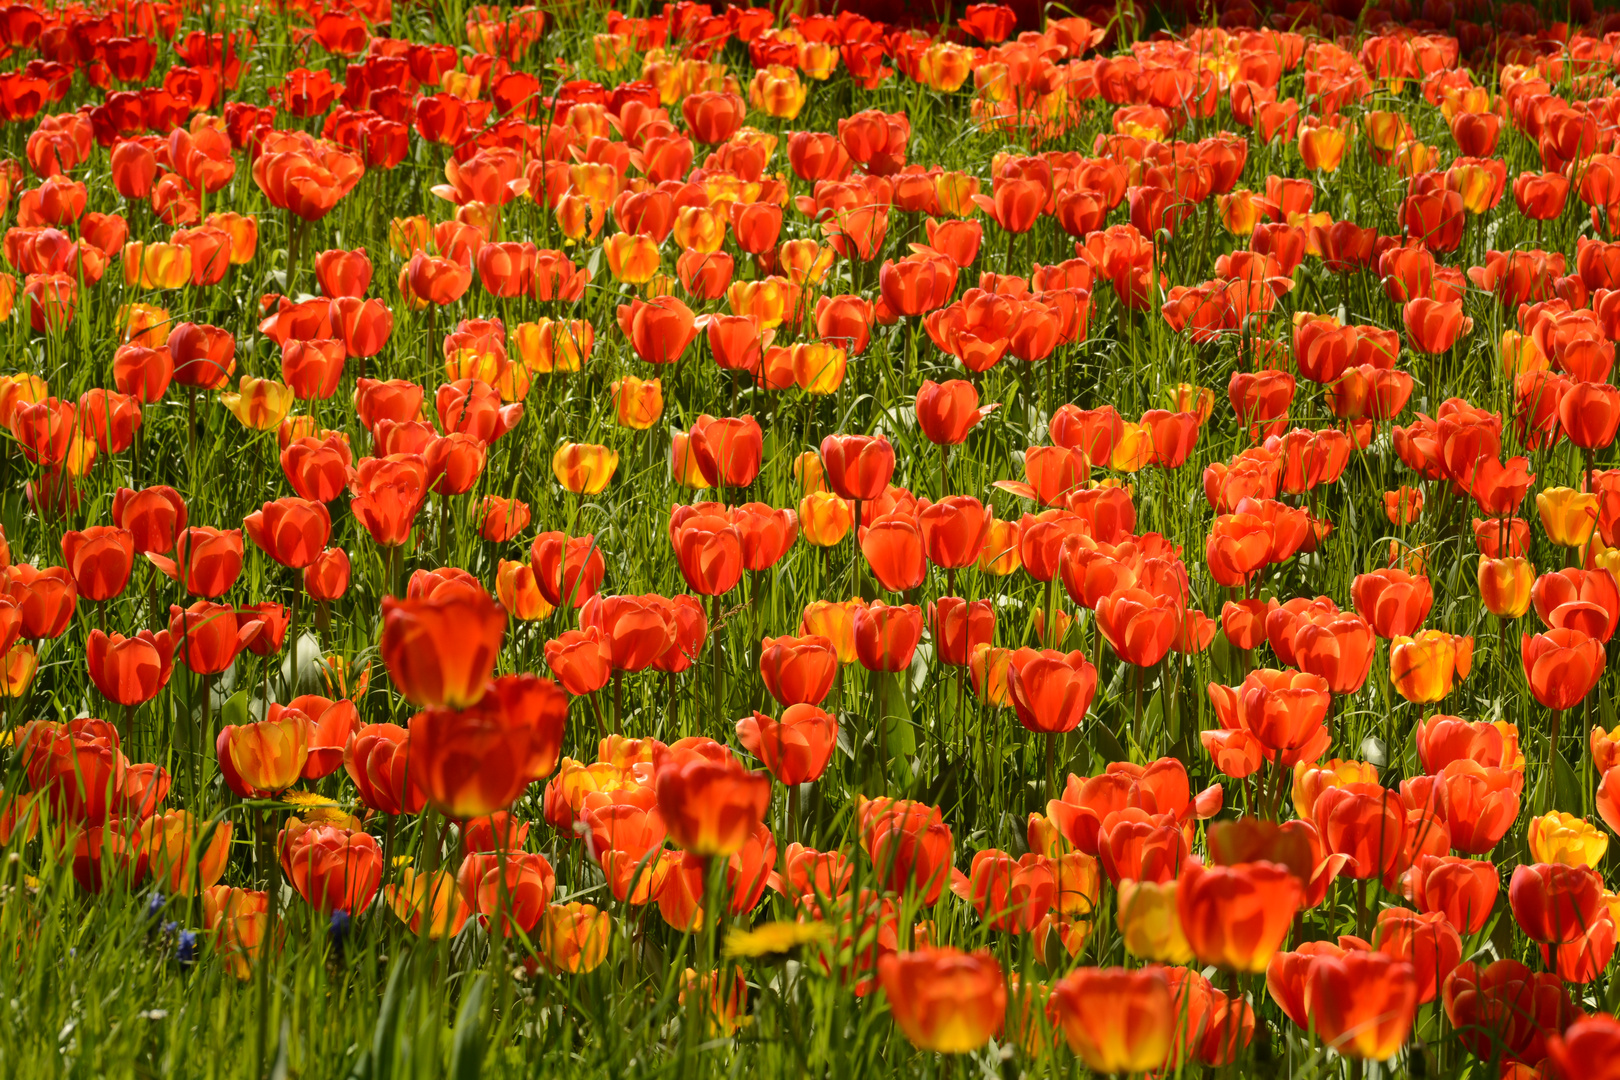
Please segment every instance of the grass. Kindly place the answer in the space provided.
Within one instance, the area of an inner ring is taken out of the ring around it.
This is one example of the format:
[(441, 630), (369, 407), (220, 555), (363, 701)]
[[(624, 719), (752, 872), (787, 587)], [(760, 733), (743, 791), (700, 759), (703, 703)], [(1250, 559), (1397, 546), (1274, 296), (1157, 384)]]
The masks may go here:
[[(681, 993), (681, 972), (710, 963), (723, 931), (681, 935), (647, 908), (615, 904), (580, 842), (545, 825), (538, 784), (514, 808), (557, 873), (557, 898), (599, 903), (615, 920), (606, 962), (587, 975), (552, 974), (472, 922), (450, 942), (414, 937), (381, 901), (339, 926), (282, 887), (278, 942), (247, 981), (237, 979), (207, 945), (199, 903), (115, 880), (98, 895), (81, 891), (51, 834), (9, 846), (0, 878), (0, 1072), (17, 1077), (307, 1077), (1076, 1075), (1068, 1050), (1032, 1056), (1005, 1040), (961, 1063), (912, 1049), (891, 1021), (881, 992), (862, 997), (818, 970), (816, 950), (746, 961), (747, 1019), (732, 1035), (710, 1027)], [(234, 332), (238, 372), (279, 378), (279, 351), (254, 328), (260, 294), (314, 292), (309, 255), (326, 247), (367, 248), (396, 329), (370, 373), (435, 387), (444, 381), (440, 341), (458, 318), (499, 317), (510, 328), (541, 315), (587, 319), (598, 330), (594, 355), (580, 374), (536, 377), (519, 426), (496, 443), (474, 491), (424, 508), (399, 571), (461, 566), (492, 587), (499, 558), (521, 559), (538, 531), (593, 533), (608, 562), (605, 594), (685, 591), (665, 530), (667, 507), (695, 496), (671, 480), (668, 442), (701, 414), (757, 416), (766, 432), (763, 471), (731, 500), (796, 506), (792, 460), (831, 432), (884, 432), (897, 446), (896, 482), (925, 497), (941, 495), (937, 452), (918, 431), (910, 404), (921, 380), (965, 377), (913, 318), (880, 328), (836, 395), (759, 392), (709, 364), (701, 337), (665, 378), (665, 419), (645, 433), (614, 427), (607, 388), (616, 377), (650, 374), (615, 328), (614, 309), (636, 290), (613, 282), (597, 244), (569, 249), (595, 278), (577, 305), (493, 300), (476, 284), (446, 311), (413, 311), (395, 286), (401, 261), (387, 252), (388, 218), (451, 213), (427, 188), (441, 180), (446, 149), (416, 139), (399, 169), (372, 172), (303, 238), (303, 267), (289, 284), (287, 217), (265, 203), (241, 154), (235, 179), (208, 204), (260, 215), (259, 253), (218, 285), (151, 295), (124, 286), (116, 264), (61, 332), (30, 334), (23, 304), (6, 326), (10, 370), (40, 375), (64, 401), (110, 384), (118, 305), (137, 299)], [(1267, 598), (1327, 594), (1348, 608), (1351, 577), (1388, 562), (1391, 541), (1426, 551), (1437, 599), (1428, 625), (1475, 636), (1474, 670), (1438, 711), (1518, 723), (1529, 760), (1523, 811), (1491, 856), (1505, 874), (1529, 857), (1523, 823), (1553, 807), (1591, 817), (1595, 773), (1583, 743), (1588, 725), (1615, 726), (1615, 678), (1606, 674), (1556, 745), (1519, 667), (1516, 633), (1483, 610), (1475, 588), (1470, 506), (1429, 482), (1420, 521), (1396, 531), (1383, 518), (1381, 493), (1416, 480), (1395, 456), (1386, 426), (1312, 508), (1336, 528), (1320, 550), (1272, 569), (1260, 589)], [(1201, 553), (1212, 518), (1199, 473), (1248, 445), (1223, 396), (1239, 358), (1235, 340), (1200, 345), (1172, 332), (1156, 312), (1129, 313), (1099, 281), (1088, 335), (1031, 372), (1011, 360), (975, 378), (983, 401), (1001, 405), (950, 458), (949, 485), (1013, 519), (1030, 507), (990, 484), (1022, 477), (1021, 451), (1042, 442), (1057, 404), (1115, 404), (1127, 418), (1171, 405), (1179, 382), (1213, 387), (1217, 404), (1186, 466), (1131, 475), (1140, 532), (1159, 531), (1184, 550), (1196, 606), (1216, 618), (1226, 594), (1208, 579)], [(1025, 850), (1025, 819), (1049, 798), (1044, 742), (971, 697), (925, 641), (909, 671), (890, 681), (848, 665), (831, 701), (852, 737), (803, 799), (797, 838), (816, 849), (855, 848), (854, 797), (882, 790), (942, 807), (960, 868), (981, 849)], [(116, 489), (169, 483), (185, 494), (192, 523), (232, 528), (267, 499), (287, 494), (273, 432), (248, 431), (210, 396), (176, 387), (146, 410), (138, 451), (101, 459), (84, 481), (80, 506), (59, 517), (34, 513), (22, 485), (39, 477), (16, 451), (1, 455), (0, 514), (15, 562), (58, 563), (63, 532), (107, 522)], [(733, 744), (733, 720), (768, 703), (752, 651), (760, 636), (793, 633), (807, 601), (882, 594), (848, 543), (824, 550), (799, 542), (776, 567), (725, 596), (703, 660), (684, 675), (632, 674), (622, 684), (624, 731), (669, 741), (697, 733)], [(1056, 742), (1058, 773), (1094, 774), (1112, 760), (1181, 757), (1197, 790), (1220, 779), (1196, 734), (1214, 725), (1204, 686), (1237, 683), (1258, 660), (1225, 643), (1139, 671), (1113, 657), (1083, 611), (1068, 638), (1100, 668), (1099, 692), (1084, 726)], [(265, 886), (253, 823), (289, 810), (244, 804), (223, 785), (211, 748), (212, 726), (316, 683), (280, 656), (243, 658), (212, 685), (177, 664), (168, 689), (133, 715), (132, 758), (157, 762), (175, 778), (168, 805), (236, 825), (226, 884)], [(910, 161), (975, 173), (989, 190), (990, 161), (1030, 149), (966, 122), (970, 90), (943, 94), (901, 77), (863, 91), (841, 69), (786, 123), (751, 112), (749, 122), (770, 131), (835, 130), (838, 117), (868, 106), (910, 115)], [(155, 628), (180, 589), (144, 563), (121, 598), (81, 609), (64, 636), (42, 644), (34, 683), (6, 708), (7, 722), (111, 715), (84, 671), (89, 630)], [(413, 709), (391, 689), (376, 649), (379, 603), (396, 578), (342, 499), (333, 506), (333, 540), (354, 559), (353, 586), (307, 634), (372, 680), (358, 703), (364, 721), (406, 723)], [(1513, 392), (1496, 347), (1513, 318), (1488, 292), (1468, 291), (1474, 332), (1441, 357), (1400, 356), (1420, 384), (1401, 423), (1455, 395), (1510, 416)], [(1024, 985), (1055, 980), (1075, 964), (1129, 965), (1107, 891), (1081, 958), (1039, 953), (1032, 937), (994, 933), (949, 892), (926, 912), (908, 901), (898, 925), (931, 919), (933, 941), (991, 950)], [(1374, 759), (1386, 787), (1421, 772), (1411, 732), (1427, 712), (1394, 694), (1382, 644), (1365, 691), (1336, 705), (1333, 756)], [(1262, 333), (1286, 343), (1295, 311), (1336, 312), (1343, 321), (1401, 329), (1401, 313), (1366, 272), (1339, 278), (1308, 257)], [(1395, 235), (1402, 177), (1364, 154), (1358, 134), (1338, 172), (1315, 175), (1317, 210)], [(1449, 266), (1482, 266), (1486, 250), (1540, 246), (1568, 254), (1591, 229), (1579, 200), (1543, 229), (1517, 215), (1511, 197), (1470, 225)], [(235, 98), (255, 102), (300, 63), (342, 71), (344, 62), (293, 40), (287, 14), (226, 7), (221, 25), (252, 27), (259, 39)], [(1332, 1075), (1352, 1068), (1293, 1029), (1253, 976), (1244, 982), (1260, 1018), (1242, 1074)], [(998, 578), (972, 569), (956, 576), (957, 592), (995, 601), (998, 645), (1032, 645), (1047, 590), (1023, 573)], [(570, 77), (622, 81), (596, 68), (590, 43), (606, 14), (590, 4), (561, 21), (517, 66), (554, 83), (566, 56)], [(959, 288), (985, 270), (1017, 274), (1074, 257), (1074, 244), (1049, 217), (1010, 243), (988, 222), (981, 255)], [(1243, 244), (1222, 229), (1211, 198), (1163, 248), (1170, 285), (1206, 281), (1218, 255)], [(1482, 1074), (1432, 1003), (1388, 1071), (1410, 1076)], [(615, 480), (599, 497), (570, 496), (551, 478), (550, 453), (563, 441), (605, 443), (621, 453)], [(1402, 111), (1420, 140), (1453, 155), (1444, 119), (1412, 83), (1347, 109)], [(128, 215), (133, 238), (166, 236), (144, 209), (123, 204), (99, 147), (79, 170), (92, 209)], [(398, 5), (392, 35), (464, 46), (462, 5)], [(520, 497), (533, 507), (532, 527), (510, 545), (481, 541), (474, 510), (484, 493)], [(231, 602), (292, 601), (298, 580), (251, 545)], [(569, 627), (562, 615), (509, 628), (499, 671), (544, 673), (543, 643)], [(1356, 929), (1358, 899), (1344, 882), (1300, 926), (1304, 940)], [(1266, 174), (1309, 175), (1291, 143), (1252, 148), (1239, 186), (1263, 191)], [(370, 440), (351, 410), (352, 361), (339, 394), (307, 410), (363, 454)], [(1578, 485), (1582, 461), (1567, 445), (1528, 451), (1539, 486)], [(559, 247), (556, 221), (521, 199), (503, 218), (504, 235)], [(1513, 928), (1505, 893), (1477, 954), (1539, 960)], [(1112, 110), (1093, 100), (1075, 126), (1041, 149), (1090, 153)], [(425, 859), (439, 836), (421, 817), (387, 823), (394, 851)], [(564, 753), (592, 761), (597, 733), (591, 705), (575, 702)], [(1511, 177), (1540, 165), (1531, 140), (1505, 124), (1499, 151)], [(1331, 422), (1319, 386), (1301, 381), (1290, 419), (1311, 428)], [(874, 291), (875, 270), (838, 262), (822, 292)], [(923, 238), (920, 216), (895, 212), (883, 258)], [(793, 916), (785, 900), (770, 892), (751, 915), (725, 919), (728, 930)], [(1617, 987), (1608, 972), (1577, 992), (1583, 1008), (1614, 1009)], [(1179, 134), (1189, 141), (1235, 126), (1226, 103)], [(1532, 562), (1553, 569), (1565, 558), (1536, 530)], [(356, 808), (341, 771), (313, 789)], [(925, 604), (948, 589), (938, 571), (905, 601)], [(1228, 815), (1249, 812), (1247, 786), (1226, 782)], [(767, 819), (785, 848), (786, 800), (778, 790)], [(10, 156), (21, 158), (30, 124), (0, 130)], [(58, 111), (100, 100), (80, 77)], [(721, 57), (747, 84), (747, 51), (733, 42)], [(782, 239), (818, 235), (790, 208)], [(725, 700), (711, 702), (708, 674), (718, 652)], [(6, 792), (26, 785), (16, 754), (2, 773)], [(1278, 96), (1305, 96), (1296, 70)], [(178, 60), (161, 45), (157, 71)], [(1503, 454), (1519, 452), (1508, 424)]]

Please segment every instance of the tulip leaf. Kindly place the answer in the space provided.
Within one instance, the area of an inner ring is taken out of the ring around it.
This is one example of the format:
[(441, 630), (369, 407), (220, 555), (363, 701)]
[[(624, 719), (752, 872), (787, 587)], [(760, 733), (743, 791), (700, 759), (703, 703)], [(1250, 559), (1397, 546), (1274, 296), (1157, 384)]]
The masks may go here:
[(1129, 761), (1129, 754), (1116, 736), (1106, 725), (1094, 720), (1089, 726), (1089, 742), (1098, 755), (1108, 762)]
[(221, 706), (220, 712), (222, 723), (227, 725), (240, 726), (250, 722), (249, 699), (246, 691), (238, 691), (225, 701)]
[(484, 1054), (483, 1015), (483, 1000), (488, 982), (488, 973), (480, 973), (461, 1002), (454, 1031), (447, 1080), (477, 1080), (481, 1073)]
[(1580, 781), (1563, 754), (1554, 750), (1551, 754), (1554, 808), (1579, 814), (1582, 807), (1582, 794)]
[(383, 995), (380, 1011), (374, 1031), (368, 1073), (371, 1080), (389, 1080), (393, 1071), (393, 1063), (400, 1012), (402, 989), (402, 980), (408, 965), (403, 959), (395, 963)]

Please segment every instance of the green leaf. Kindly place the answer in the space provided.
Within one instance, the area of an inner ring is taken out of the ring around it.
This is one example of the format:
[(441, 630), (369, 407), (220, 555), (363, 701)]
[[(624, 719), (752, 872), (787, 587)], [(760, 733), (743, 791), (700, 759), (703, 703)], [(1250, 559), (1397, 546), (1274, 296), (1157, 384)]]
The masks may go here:
[(237, 692), (225, 701), (221, 707), (221, 719), (224, 724), (240, 726), (250, 722), (249, 699), (247, 692), (243, 690)]
[(1574, 771), (1562, 754), (1555, 751), (1551, 755), (1554, 808), (1573, 813), (1580, 813), (1582, 802), (1582, 791), (1580, 782)]
[(401, 959), (396, 961), (390, 974), (374, 1031), (368, 1072), (369, 1080), (391, 1080), (400, 1011), (403, 978), (408, 963)]
[(481, 1072), (484, 1049), (482, 1003), (488, 983), (488, 973), (480, 973), (461, 1002), (454, 1031), (448, 1075), (448, 1080), (477, 1080)]
[(1130, 755), (1113, 732), (1105, 725), (1094, 720), (1088, 727), (1088, 740), (1096, 753), (1108, 762), (1127, 761)]

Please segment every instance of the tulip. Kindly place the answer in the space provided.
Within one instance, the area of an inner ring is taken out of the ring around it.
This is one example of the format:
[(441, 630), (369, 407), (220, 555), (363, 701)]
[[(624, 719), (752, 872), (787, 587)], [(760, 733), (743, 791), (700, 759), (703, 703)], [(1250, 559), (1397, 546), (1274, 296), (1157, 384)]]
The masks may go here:
[(184, 810), (157, 813), (140, 823), (140, 846), (147, 854), (149, 871), (160, 887), (175, 895), (190, 897), (215, 885), (226, 869), (233, 830), (232, 822), (224, 821), (200, 826), (192, 814)]
[(383, 869), (383, 849), (375, 838), (363, 832), (322, 825), (299, 827), (289, 825), (280, 835), (281, 861), (287, 876), (298, 891), (311, 906), (324, 915), (334, 911), (357, 912), (368, 906), (380, 885)]
[(1350, 861), (1343, 871), (1360, 880), (1390, 873), (1400, 865), (1407, 836), (1407, 822), (1397, 794), (1376, 784), (1357, 782), (1327, 788), (1318, 795), (1312, 808), (1312, 817), (1327, 852), (1350, 856)]
[(1065, 654), (1053, 649), (1021, 650), (1013, 655), (1007, 681), (1009, 695), (1020, 723), (1031, 732), (1052, 734), (1075, 730), (1088, 710), (1096, 689), (1097, 675), (1095, 667), (1078, 651)]
[(103, 696), (117, 704), (130, 708), (152, 700), (167, 683), (172, 672), (173, 648), (169, 632), (144, 630), (129, 638), (117, 633), (109, 635), (98, 629), (91, 631), (86, 646), (86, 657), (91, 679)]
[(431, 707), (411, 718), (409, 764), (429, 802), (447, 816), (463, 820), (507, 809), (529, 784), (550, 774), (558, 764), (568, 709), (566, 695), (548, 680), (525, 674), (499, 677), (485, 684), (485, 692), (467, 709)]
[(1599, 919), (1602, 902), (1602, 883), (1596, 872), (1587, 867), (1562, 864), (1537, 864), (1517, 866), (1510, 880), (1509, 899), (1514, 918), (1523, 932), (1533, 940), (1549, 944), (1561, 944), (1575, 941)]
[(537, 588), (545, 601), (555, 607), (567, 602), (573, 608), (581, 607), (597, 592), (605, 572), (605, 561), (593, 535), (569, 537), (559, 532), (540, 533), (531, 546), (529, 560)]
[(309, 718), (300, 711), (272, 704), (264, 720), (241, 725), (225, 725), (215, 742), (221, 772), (231, 789), (244, 798), (257, 798), (285, 791), (300, 779), (309, 751)]
[(189, 594), (213, 598), (221, 596), (231, 588), (240, 574), (243, 555), (242, 530), (219, 530), (193, 525), (178, 534), (175, 541), (176, 560), (148, 553), (149, 560), (167, 576), (183, 582)]
[(797, 704), (787, 707), (780, 722), (756, 710), (751, 717), (737, 721), (736, 729), (739, 741), (751, 753), (762, 761), (778, 781), (790, 787), (820, 779), (836, 746), (838, 723), (831, 715), (813, 705)]
[(1609, 845), (1609, 837), (1587, 821), (1574, 815), (1554, 810), (1531, 819), (1526, 833), (1532, 859), (1537, 863), (1571, 865), (1597, 869)]
[(417, 601), (383, 597), (380, 651), (397, 688), (410, 702), (422, 706), (466, 707), (478, 701), (493, 670), (507, 618), (497, 603), (482, 591), (461, 590)]
[(1459, 637), (1436, 630), (1423, 630), (1414, 637), (1397, 636), (1390, 642), (1391, 682), (1405, 699), (1421, 704), (1430, 704), (1443, 699), (1452, 690), (1454, 677), (1465, 677), (1471, 664), (1472, 639)]
[(591, 444), (565, 443), (552, 456), (552, 470), (558, 482), (565, 490), (582, 495), (595, 495), (603, 491), (611, 480), (619, 460), (618, 453), (604, 446)]
[(1604, 668), (1604, 653), (1600, 642), (1580, 630), (1556, 628), (1535, 635), (1521, 634), (1521, 647), (1523, 668), (1533, 696), (1545, 707), (1560, 711), (1569, 709), (1580, 702), (1595, 685)]
[(1351, 594), (1357, 611), (1373, 628), (1379, 637), (1390, 638), (1413, 635), (1427, 616), (1433, 602), (1432, 588), (1427, 578), (1410, 574), (1402, 570), (1392, 568), (1359, 575), (1352, 581)]
[(1184, 871), (1176, 892), (1179, 920), (1190, 947), (1201, 962), (1240, 972), (1254, 973), (1263, 972), (1292, 926), (1292, 920), (1302, 898), (1299, 880), (1283, 866), (1267, 862), (1205, 867), (1193, 861)]
[(1169, 983), (1160, 969), (1150, 967), (1132, 971), (1119, 968), (1081, 968), (1064, 977), (1052, 990), (1048, 1009), (1075, 1053), (1088, 1068), (1100, 1073), (1144, 1072), (1161, 1068), (1170, 1054), (1175, 1019)]
[(823, 439), (820, 450), (829, 488), (836, 494), (846, 499), (858, 501), (871, 501), (883, 495), (895, 468), (894, 450), (885, 436), (831, 435)]
[(856, 609), (854, 615), (854, 640), (857, 657), (867, 670), (877, 672), (898, 672), (908, 669), (923, 631), (922, 612), (914, 605), (890, 606), (879, 600)]
[(610, 390), (616, 422), (634, 430), (646, 430), (652, 427), (662, 415), (664, 402), (661, 381), (657, 379), (643, 380), (629, 376), (611, 382)]
[(973, 384), (964, 380), (951, 380), (941, 385), (926, 379), (917, 392), (915, 410), (919, 428), (930, 441), (941, 446), (958, 445), (965, 441), (968, 435), (996, 406), (979, 407), (979, 395)]
[(1184, 934), (1177, 904), (1178, 882), (1174, 880), (1160, 883), (1127, 879), (1118, 882), (1119, 897), (1117, 921), (1127, 952), (1144, 959), (1175, 964), (1184, 963), (1192, 958), (1192, 950)]
[(244, 530), (253, 541), (275, 561), (291, 569), (300, 570), (312, 565), (325, 549), (331, 533), (330, 515), (323, 503), (297, 498), (284, 498), (263, 504), (262, 509), (249, 514), (243, 521)]
[(98, 603), (113, 599), (123, 592), (130, 578), (135, 550), (134, 536), (123, 528), (104, 526), (92, 526), (82, 531), (69, 531), (62, 535), (61, 546), (65, 563), (80, 597)]
[(1382, 1060), (1392, 1057), (1409, 1036), (1418, 999), (1418, 990), (1412, 965), (1380, 953), (1351, 951), (1341, 956), (1321, 955), (1310, 964), (1306, 980), (1304, 1010), (1322, 1041), (1349, 1058)]
[(979, 1049), (1000, 1029), (1007, 1005), (1006, 981), (999, 962), (987, 953), (966, 954), (951, 948), (924, 948), (917, 951), (882, 955), (878, 963), (878, 977), (896, 1022), (911, 1043), (922, 1050), (948, 1054), (969, 1053)]
[(959, 667), (966, 666), (976, 648), (993, 640), (995, 627), (995, 616), (991, 602), (983, 600), (968, 602), (956, 597), (947, 596), (929, 605), (927, 620), (939, 659), (944, 663)]
[(1168, 652), (1181, 623), (1182, 606), (1176, 598), (1153, 594), (1143, 589), (1127, 588), (1096, 600), (1097, 626), (1117, 656), (1125, 662), (1144, 668), (1158, 663)]
[(588, 904), (573, 901), (566, 904), (552, 904), (548, 906), (535, 936), (537, 951), (552, 970), (578, 974), (592, 972), (605, 960), (612, 931), (611, 915)]
[(1442, 914), (1461, 933), (1476, 934), (1483, 928), (1493, 911), (1500, 884), (1496, 868), (1488, 862), (1449, 856), (1422, 855), (1415, 862), (1412, 880), (1415, 902), (1422, 911)]
[(244, 644), (243, 635), (252, 636), (258, 628), (240, 629), (236, 611), (231, 606), (199, 600), (186, 609), (170, 606), (169, 638), (181, 646), (184, 662), (193, 672), (207, 676), (223, 672), (233, 663)]
[(655, 777), (658, 808), (666, 822), (672, 842), (692, 854), (706, 857), (731, 855), (739, 851), (762, 820), (770, 799), (771, 787), (769, 776), (749, 772), (731, 758), (717, 761), (698, 755), (673, 755), (658, 766)]
[(294, 399), (294, 392), (288, 387), (275, 381), (243, 375), (239, 380), (239, 392), (220, 394), (220, 402), (245, 426), (253, 430), (266, 431), (276, 429), (286, 417)]
[(927, 564), (923, 534), (916, 517), (903, 513), (882, 515), (860, 531), (860, 546), (873, 575), (884, 588), (894, 592), (905, 592), (920, 586), (927, 577)]
[(1566, 547), (1584, 547), (1590, 538), (1598, 519), (1598, 495), (1594, 493), (1579, 493), (1570, 488), (1549, 488), (1537, 493), (1536, 504), (1543, 528), (1553, 544)]
[(1511, 556), (1503, 558), (1481, 557), (1478, 567), (1477, 578), (1482, 604), (1494, 615), (1506, 618), (1519, 618), (1529, 609), (1532, 596), (1532, 586), (1535, 576), (1534, 567), (1524, 557)]
[(760, 671), (767, 690), (777, 702), (785, 706), (802, 704), (817, 705), (827, 696), (837, 672), (839, 658), (828, 638), (812, 634), (802, 637), (764, 638), (761, 645)]
[(565, 631), (559, 638), (546, 641), (544, 648), (546, 664), (567, 692), (576, 696), (592, 694), (606, 685), (612, 677), (613, 667), (610, 648), (599, 627), (576, 631)]
[(580, 610), (579, 622), (584, 631), (599, 629), (613, 669), (617, 671), (641, 671), (664, 655), (675, 643), (676, 631), (667, 600), (657, 595), (636, 596), (592, 597)]

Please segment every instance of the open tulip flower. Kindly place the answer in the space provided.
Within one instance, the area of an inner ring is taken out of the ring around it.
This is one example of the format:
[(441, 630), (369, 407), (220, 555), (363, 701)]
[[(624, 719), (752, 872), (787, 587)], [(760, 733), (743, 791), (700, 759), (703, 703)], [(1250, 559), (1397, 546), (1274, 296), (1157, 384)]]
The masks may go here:
[(253, 5), (24, 1), (0, 8), (0, 214), (0, 471), (0, 999), (9, 1009), (0, 1057), (20, 1077), (75, 1063), (120, 1076), (160, 1051), (165, 1074), (398, 1073), (405, 1063), (462, 1076), (1289, 1075), (1594, 1080), (1615, 1074), (1620, 756), (1612, 649), (1620, 619), (1620, 16), (1594, 2), (1148, 3), (470, 4), (436, 19), (389, 0), (309, 0), (287, 19)]

